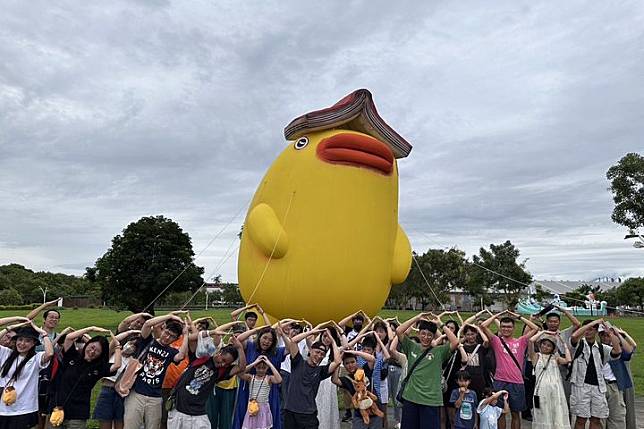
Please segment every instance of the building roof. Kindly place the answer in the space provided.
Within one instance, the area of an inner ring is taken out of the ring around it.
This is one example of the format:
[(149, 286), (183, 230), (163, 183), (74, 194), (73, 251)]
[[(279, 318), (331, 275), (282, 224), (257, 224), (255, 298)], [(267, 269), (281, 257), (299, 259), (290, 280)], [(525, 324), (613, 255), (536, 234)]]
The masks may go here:
[(606, 291), (619, 286), (621, 283), (617, 281), (611, 282), (585, 281), (564, 281), (542, 280), (537, 280), (531, 283), (532, 286), (541, 285), (543, 289), (558, 294), (563, 294), (571, 292), (585, 285), (589, 285), (595, 288), (599, 286), (599, 291)]

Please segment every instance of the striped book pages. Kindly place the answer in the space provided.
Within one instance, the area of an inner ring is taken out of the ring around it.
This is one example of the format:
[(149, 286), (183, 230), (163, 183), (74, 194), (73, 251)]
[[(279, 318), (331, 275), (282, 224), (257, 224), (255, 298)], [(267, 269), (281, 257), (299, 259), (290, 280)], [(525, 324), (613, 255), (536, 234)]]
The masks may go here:
[(308, 133), (336, 128), (340, 128), (358, 131), (376, 138), (389, 146), (392, 150), (396, 158), (403, 158), (409, 155), (413, 146), (395, 131), (380, 117), (374, 104), (372, 94), (366, 89), (358, 89), (343, 98), (331, 107), (305, 114), (291, 121), (284, 129), (284, 135), (287, 140), (294, 140)]

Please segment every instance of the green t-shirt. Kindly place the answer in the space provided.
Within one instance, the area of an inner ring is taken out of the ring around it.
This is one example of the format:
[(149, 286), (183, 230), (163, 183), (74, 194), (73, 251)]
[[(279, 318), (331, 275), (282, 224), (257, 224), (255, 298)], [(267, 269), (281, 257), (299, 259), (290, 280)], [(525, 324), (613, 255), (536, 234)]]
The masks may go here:
[[(443, 362), (448, 359), (450, 353), (449, 344), (445, 344), (434, 348), (429, 352), (417, 366), (414, 371), (407, 384), (403, 393), (403, 399), (420, 405), (437, 406), (443, 406), (443, 398), (441, 386), (441, 375)], [(422, 346), (406, 337), (405, 337), (402, 343), (402, 351), (406, 356), (408, 360), (408, 368), (411, 370), (412, 365), (423, 352)]]

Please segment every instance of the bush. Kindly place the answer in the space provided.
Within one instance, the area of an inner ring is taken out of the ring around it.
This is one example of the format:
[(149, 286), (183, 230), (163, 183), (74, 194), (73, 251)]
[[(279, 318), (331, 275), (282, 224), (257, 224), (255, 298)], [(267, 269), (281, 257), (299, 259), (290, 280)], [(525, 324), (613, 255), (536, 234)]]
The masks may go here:
[(37, 307), (39, 305), (37, 304), (28, 304), (24, 305), (0, 305), (0, 311), (4, 310), (9, 311), (14, 311), (23, 310), (28, 311), (33, 309)]
[(23, 303), (22, 297), (19, 292), (14, 289), (10, 288), (8, 289), (0, 290), (0, 305), (22, 305)]

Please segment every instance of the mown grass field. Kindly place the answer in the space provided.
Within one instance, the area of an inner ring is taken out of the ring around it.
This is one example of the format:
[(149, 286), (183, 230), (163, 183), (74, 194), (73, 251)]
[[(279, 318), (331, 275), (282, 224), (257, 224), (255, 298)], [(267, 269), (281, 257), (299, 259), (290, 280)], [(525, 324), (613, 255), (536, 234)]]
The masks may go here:
[[(76, 329), (93, 325), (115, 330), (119, 322), (131, 313), (128, 312), (119, 312), (111, 310), (97, 309), (62, 309), (59, 331), (65, 327), (70, 326)], [(611, 323), (627, 331), (639, 345), (644, 343), (644, 318), (625, 317), (627, 318), (610, 318)], [(637, 395), (644, 395), (644, 361), (637, 353), (633, 358), (631, 364)], [(219, 323), (230, 321), (230, 309), (214, 309), (206, 311), (191, 311), (192, 319), (205, 316), (211, 316)], [(406, 320), (416, 313), (411, 311), (384, 310), (380, 312), (380, 317), (397, 317), (402, 321)], [(19, 312), (4, 310), (0, 312), (0, 317), (4, 317), (24, 314)], [(568, 320), (564, 317), (562, 321), (562, 327), (570, 326)], [(100, 388), (98, 384), (94, 391), (93, 403)], [(522, 328), (521, 324), (517, 324), (516, 331), (518, 335)], [(94, 421), (90, 427), (97, 427)], [(164, 312), (157, 312), (158, 315)]]

